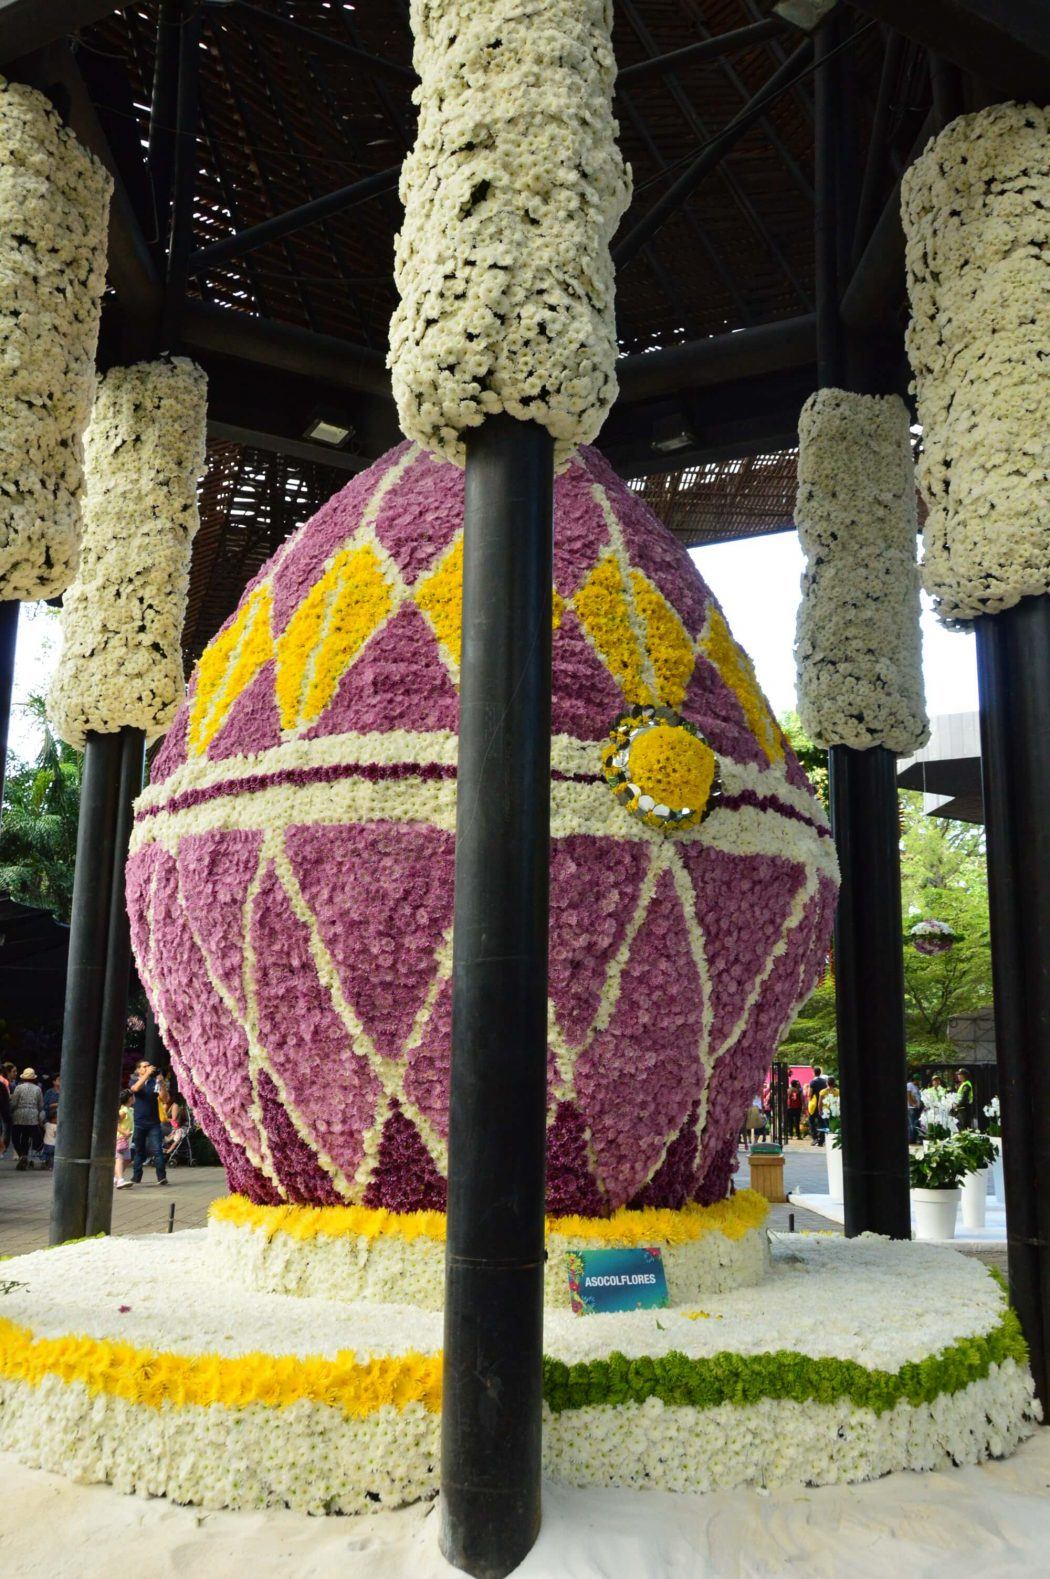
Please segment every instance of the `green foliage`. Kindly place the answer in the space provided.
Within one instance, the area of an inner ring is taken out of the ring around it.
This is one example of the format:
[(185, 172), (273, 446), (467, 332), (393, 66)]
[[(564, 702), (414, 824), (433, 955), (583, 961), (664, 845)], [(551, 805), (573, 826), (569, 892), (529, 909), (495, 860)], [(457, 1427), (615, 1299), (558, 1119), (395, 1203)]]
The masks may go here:
[(961, 1130), (954, 1139), (955, 1146), (965, 1160), (967, 1173), (974, 1172), (987, 1167), (994, 1163), (998, 1155), (997, 1150), (988, 1135), (975, 1130)]
[[(914, 1066), (955, 1061), (960, 1056), (947, 1037), (950, 1017), (984, 1008), (993, 1003), (984, 836), (982, 827), (924, 815), (921, 795), (901, 791), (901, 853), (906, 1035), (909, 1063)], [(780, 1047), (777, 1057), (792, 1063), (820, 1064), (825, 1070), (837, 1070), (834, 983), (828, 975), (805, 1004)], [(807, 739), (795, 713), (781, 719), (781, 726), (822, 799), (827, 805), (827, 753)], [(908, 935), (910, 927), (924, 918), (948, 922), (958, 939), (945, 953), (929, 956), (918, 953)]]
[(808, 736), (804, 730), (797, 712), (789, 712), (779, 720), (780, 726), (790, 745), (827, 811), (829, 804), (828, 752), (826, 748), (816, 745)]
[(653, 1396), (665, 1404), (709, 1408), (728, 1403), (744, 1406), (767, 1398), (830, 1404), (841, 1398), (882, 1415), (904, 1400), (913, 1405), (928, 1404), (943, 1394), (952, 1394), (987, 1376), (991, 1367), (1011, 1358), (1020, 1366), (1027, 1365), (1028, 1351), (1015, 1313), (1007, 1308), (1000, 1323), (987, 1334), (962, 1340), (921, 1361), (908, 1363), (893, 1373), (830, 1357), (817, 1358), (790, 1350), (750, 1355), (723, 1352), (708, 1358), (690, 1358), (676, 1351), (660, 1357), (627, 1358), (621, 1354), (570, 1365), (550, 1357), (544, 1360), (544, 1398), (553, 1412), (598, 1405), (638, 1404)]
[(44, 741), (34, 764), (12, 763), (6, 776), (0, 835), (0, 888), (18, 902), (50, 910), (62, 922), (70, 918), (83, 756), (55, 738), (46, 721), (44, 697), (35, 695), (26, 704), (43, 729)]
[(920, 1151), (910, 1153), (909, 1170), (910, 1183), (913, 1188), (932, 1190), (952, 1190), (959, 1186), (965, 1176), (972, 1170), (967, 1159), (967, 1152), (957, 1144), (957, 1137), (929, 1139)]
[(835, 1074), (838, 1068), (835, 999), (834, 983), (828, 974), (800, 1010), (791, 1028), (781, 1043), (777, 1057), (791, 1064), (804, 1065), (819, 1065), (825, 1073)]
[[(946, 1036), (950, 1017), (988, 1006), (993, 1001), (984, 838), (982, 827), (924, 815), (921, 795), (902, 791), (902, 907), (905, 933), (904, 956), (906, 1022), (911, 1063), (942, 1061), (957, 1056)], [(948, 922), (958, 937), (950, 950), (933, 956), (921, 955), (907, 939), (909, 928), (923, 918)]]

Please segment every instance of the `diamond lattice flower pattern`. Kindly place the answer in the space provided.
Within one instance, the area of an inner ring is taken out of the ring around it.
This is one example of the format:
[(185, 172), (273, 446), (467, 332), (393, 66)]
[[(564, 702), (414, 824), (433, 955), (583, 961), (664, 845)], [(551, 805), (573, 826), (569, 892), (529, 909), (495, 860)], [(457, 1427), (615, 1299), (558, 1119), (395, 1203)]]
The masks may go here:
[[(357, 478), (281, 546), (204, 654), (136, 812), (128, 885), (136, 957), (181, 1082), (227, 1166), (232, 1185), (261, 1202), (357, 1202), (399, 1210), (444, 1206), (451, 1033), (451, 942), (462, 562), (462, 473), (405, 443)], [(595, 451), (583, 449), (556, 482), (548, 1087), (548, 1210), (604, 1214), (627, 1204), (676, 1206), (726, 1193), (741, 1117), (793, 1012), (823, 970), (838, 877), (827, 823), (716, 603), (684, 551)], [(689, 814), (639, 818), (610, 788), (605, 759), (612, 729), (632, 711), (659, 725), (631, 762), (668, 796), (679, 787)]]

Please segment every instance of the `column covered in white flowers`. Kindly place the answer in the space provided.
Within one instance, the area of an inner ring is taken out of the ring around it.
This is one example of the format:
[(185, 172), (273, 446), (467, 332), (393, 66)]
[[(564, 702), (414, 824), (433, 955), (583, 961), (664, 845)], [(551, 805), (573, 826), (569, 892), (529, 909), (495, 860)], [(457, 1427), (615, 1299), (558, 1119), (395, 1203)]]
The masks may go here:
[(82, 437), (90, 411), (106, 257), (107, 217), (113, 181), (99, 161), (66, 129), (45, 96), (33, 88), (0, 79), (0, 430), (4, 436), (0, 449), (0, 786), (2, 790), (19, 602), (62, 594), (75, 573), (79, 550)]
[(609, 0), (557, 0), (524, 8), (514, 0), (412, 0), (419, 129), (400, 181), (405, 215), (394, 264), (401, 300), (390, 329), (393, 387), (404, 432), (466, 470), (453, 980), (454, 990), (442, 1431), (443, 1551), (456, 1567), (496, 1576), (515, 1568), (535, 1541), (540, 1519), (553, 471), (597, 433), (616, 393), (611, 237), (629, 195), (610, 105), (615, 72)]
[(800, 420), (796, 525), (807, 560), (795, 639), (801, 724), (816, 742), (829, 748), (832, 815), (843, 879), (836, 930), (836, 986), (842, 1113), (843, 1193), (847, 1234), (875, 1231), (910, 1237), (904, 1092), (906, 1080), (899, 871), (895, 788), (896, 756), (916, 751), (929, 737), (922, 682), (915, 484), (907, 409), (901, 399), (823, 387), (805, 403)]
[(181, 645), (192, 540), (198, 525), (196, 487), (204, 468), (206, 381), (200, 369), (184, 358), (114, 368), (100, 380), (85, 446), (84, 532), (77, 578), (66, 594), (62, 615), (63, 649), (48, 699), (48, 713), (59, 737), (84, 750), (85, 759), (72, 910), (62, 1061), (63, 1095), (59, 1116), (51, 1229), (52, 1242), (108, 1230), (123, 1031), (130, 959), (123, 882), (132, 798), (141, 786), (144, 743), (164, 733), (184, 693)]
[(1005, 103), (957, 118), (934, 139), (904, 177), (902, 200), (912, 318), (907, 338), (924, 438), (920, 477), (929, 512), (924, 532), (924, 580), (945, 623), (974, 627), (977, 643), (996, 1027), (1008, 1232), (1010, 1294), (1026, 1333), (1038, 1394), (1050, 1404), (1050, 1128), (1039, 1095), (1050, 1089), (1050, 819), (1047, 815), (1050, 752), (1050, 111), (1030, 104)]
[(906, 1058), (896, 755), (913, 750), (927, 737), (921, 673), (914, 481), (906, 409), (896, 394), (882, 395), (893, 375), (877, 348), (846, 332), (840, 310), (853, 231), (848, 156), (855, 107), (843, 78), (841, 45), (844, 25), (840, 7), (817, 29), (815, 86), (816, 266), (819, 389), (801, 416), (797, 521), (807, 560), (796, 647), (800, 708), (804, 724), (828, 750), (830, 811), (841, 875), (834, 944), (838, 1073), (842, 1100), (840, 1130), (846, 1232), (911, 1237), (906, 1100)]

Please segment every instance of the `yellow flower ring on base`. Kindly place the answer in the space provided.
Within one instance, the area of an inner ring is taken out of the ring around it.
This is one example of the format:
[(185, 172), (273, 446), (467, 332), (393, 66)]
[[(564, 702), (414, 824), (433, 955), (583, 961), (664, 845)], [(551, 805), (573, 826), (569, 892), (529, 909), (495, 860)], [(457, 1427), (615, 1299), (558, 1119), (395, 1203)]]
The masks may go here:
[[(443, 1304), (445, 1215), (432, 1211), (402, 1213), (359, 1207), (260, 1206), (234, 1194), (211, 1205), (208, 1234), (230, 1275), (257, 1291), (332, 1299), (403, 1303), (439, 1311)], [(654, 1246), (661, 1249), (673, 1304), (759, 1283), (767, 1269), (766, 1200), (746, 1189), (712, 1206), (689, 1205), (681, 1209), (623, 1209), (609, 1217), (549, 1216), (546, 1226), (545, 1304), (550, 1309), (570, 1306), (564, 1256), (573, 1249)]]
[[(75, 1478), (209, 1508), (288, 1507), (310, 1513), (363, 1512), (428, 1497), (438, 1490), (442, 1316), (405, 1305), (293, 1300), (246, 1290), (198, 1229), (167, 1239), (99, 1238), (12, 1259), (0, 1327), (0, 1416), (7, 1446), (21, 1461)], [(933, 1469), (1005, 1455), (1034, 1430), (1039, 1417), (1023, 1336), (1002, 1288), (979, 1264), (941, 1249), (880, 1240), (773, 1236), (771, 1288), (737, 1289), (696, 1306), (580, 1319), (564, 1309), (547, 1313), (544, 1336), (544, 1472), (566, 1484), (674, 1489), (857, 1482), (898, 1469)], [(727, 1203), (739, 1228), (757, 1207)], [(688, 1233), (697, 1227), (690, 1212), (675, 1226)]]
[(646, 704), (634, 706), (614, 723), (602, 754), (604, 775), (614, 795), (628, 812), (652, 828), (670, 835), (699, 825), (717, 805), (722, 791), (717, 757), (699, 729), (670, 708)]

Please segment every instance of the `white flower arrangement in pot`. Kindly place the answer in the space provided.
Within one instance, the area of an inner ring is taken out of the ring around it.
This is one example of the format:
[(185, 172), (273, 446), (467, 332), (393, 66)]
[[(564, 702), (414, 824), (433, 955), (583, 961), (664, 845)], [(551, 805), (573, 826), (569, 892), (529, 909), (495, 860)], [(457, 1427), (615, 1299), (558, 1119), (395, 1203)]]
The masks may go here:
[(985, 1227), (988, 1172), (988, 1168), (996, 1160), (997, 1150), (991, 1138), (976, 1130), (964, 1130), (956, 1137), (955, 1145), (968, 1163), (968, 1171), (962, 1183), (962, 1223), (965, 1228), (977, 1229)]
[(920, 1091), (922, 1106), (922, 1121), (925, 1138), (929, 1141), (949, 1139), (958, 1132), (958, 1122), (954, 1115), (959, 1102), (958, 1094), (942, 1086), (931, 1086)]
[(843, 1201), (843, 1157), (841, 1147), (841, 1099), (838, 1091), (825, 1090), (823, 1094), (823, 1112), (828, 1122), (829, 1140), (825, 1147), (828, 1178), (828, 1194), (832, 1201)]
[(1005, 1203), (1003, 1176), (1003, 1143), (1001, 1121), (1000, 1099), (996, 1094), (982, 1110), (987, 1122), (984, 1132), (991, 1140), (995, 1149), (995, 1157), (992, 1164), (993, 1191), (997, 1200), (1001, 1205)]
[(925, 1141), (918, 1152), (912, 1152), (909, 1167), (912, 1205), (915, 1218), (915, 1237), (921, 1241), (953, 1240), (962, 1182), (971, 1169), (970, 1154), (961, 1136), (953, 1135), (946, 1138)]
[(912, 1205), (915, 1218), (915, 1237), (922, 1241), (950, 1240), (954, 1237), (961, 1182), (967, 1170), (965, 1160), (956, 1148), (954, 1137), (925, 1142), (918, 1153), (912, 1153), (909, 1166)]

